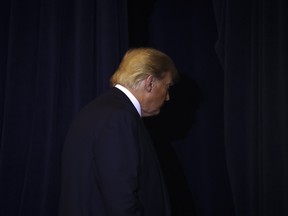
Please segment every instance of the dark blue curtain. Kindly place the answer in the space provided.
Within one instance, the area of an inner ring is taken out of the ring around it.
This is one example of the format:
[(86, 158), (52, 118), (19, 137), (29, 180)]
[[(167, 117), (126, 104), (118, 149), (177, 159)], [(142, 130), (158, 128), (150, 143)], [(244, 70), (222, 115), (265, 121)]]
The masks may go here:
[(288, 150), (287, 146), (288, 142), (287, 130), (288, 126), (288, 66), (287, 62), (288, 56), (288, 18), (287, 14), (288, 4), (286, 0), (260, 0), (234, 1), (223, 0), (214, 2), (218, 31), (218, 39), (216, 45), (216, 49), (224, 71), (224, 126), (226, 157), (227, 168), (231, 187), (235, 215), (240, 216), (244, 215), (249, 216), (262, 215), (268, 216), (277, 215), (281, 216), (288, 215), (288, 208), (286, 204), (288, 200)]
[(287, 60), (288, 56), (287, 34), (288, 18), (285, 12), (288, 8), (286, 0), (241, 0), (237, 1), (219, 0), (127, 0), (9, 0), (1, 3), (0, 14), (0, 216), (56, 216), (58, 204), (61, 151), (67, 130), (75, 114), (90, 100), (109, 88), (109, 79), (127, 48), (137, 46), (152, 46), (165, 52), (173, 58), (180, 73), (180, 80), (171, 90), (171, 101), (166, 104), (158, 116), (144, 119), (155, 143), (170, 194), (174, 216), (288, 216), (288, 165), (287, 130), (288, 126), (287, 109)]
[(69, 125), (74, 116), (81, 107), (109, 86), (108, 79), (117, 67), (121, 57), (128, 47), (127, 8), (125, 1), (109, 0), (102, 1), (94, 0), (12, 0), (1, 3), (1, 35), (1, 60), (0, 65), (1, 77), (0, 98), (1, 102), (0, 111), (1, 142), (0, 163), (0, 216), (25, 215), (45, 215), (49, 216), (56, 215), (58, 201), (61, 148)]

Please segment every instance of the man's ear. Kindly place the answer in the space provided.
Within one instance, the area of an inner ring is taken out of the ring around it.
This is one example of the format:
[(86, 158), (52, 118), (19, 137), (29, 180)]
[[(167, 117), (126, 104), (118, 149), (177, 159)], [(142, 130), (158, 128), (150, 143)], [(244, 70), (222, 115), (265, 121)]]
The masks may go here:
[(145, 90), (149, 92), (151, 92), (153, 87), (153, 77), (154, 76), (150, 75), (145, 79)]

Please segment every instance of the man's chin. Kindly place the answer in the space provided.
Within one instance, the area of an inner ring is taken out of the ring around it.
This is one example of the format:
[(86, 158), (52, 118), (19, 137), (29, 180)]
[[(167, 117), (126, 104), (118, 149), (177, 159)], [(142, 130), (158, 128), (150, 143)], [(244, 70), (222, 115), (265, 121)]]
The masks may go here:
[(160, 109), (158, 110), (156, 110), (152, 112), (147, 113), (149, 112), (143, 113), (142, 112), (142, 117), (150, 117), (158, 115), (160, 113)]

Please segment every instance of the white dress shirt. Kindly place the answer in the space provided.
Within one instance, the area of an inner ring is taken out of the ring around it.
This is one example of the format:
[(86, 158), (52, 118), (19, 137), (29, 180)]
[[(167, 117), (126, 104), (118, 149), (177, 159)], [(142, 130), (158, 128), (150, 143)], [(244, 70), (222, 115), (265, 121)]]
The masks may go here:
[(136, 98), (128, 89), (123, 86), (119, 84), (117, 84), (114, 86), (123, 92), (123, 93), (127, 95), (127, 96), (131, 101), (135, 107), (141, 117), (141, 107), (139, 102)]

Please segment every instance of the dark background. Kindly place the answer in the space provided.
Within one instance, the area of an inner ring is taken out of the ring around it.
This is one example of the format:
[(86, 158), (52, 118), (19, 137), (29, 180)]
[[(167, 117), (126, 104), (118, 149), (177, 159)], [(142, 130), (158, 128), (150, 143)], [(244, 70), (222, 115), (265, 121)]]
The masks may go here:
[(129, 47), (150, 46), (162, 50), (172, 57), (180, 73), (180, 80), (171, 90), (171, 99), (163, 108), (159, 116), (144, 119), (154, 140), (171, 197), (174, 216), (283, 216), (288, 215), (288, 164), (287, 63), (288, 54), (287, 35), (288, 18), (286, 12), (288, 8), (286, 0), (240, 0), (236, 1), (220, 0), (141, 0), (10, 0), (2, 2), (0, 9), (0, 194), (0, 216), (46, 216), (57, 215), (60, 173), (61, 149), (69, 126), (73, 118), (84, 105), (109, 87), (108, 79), (117, 67), (124, 53)]

